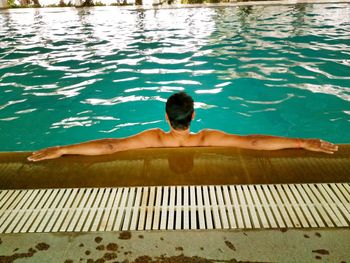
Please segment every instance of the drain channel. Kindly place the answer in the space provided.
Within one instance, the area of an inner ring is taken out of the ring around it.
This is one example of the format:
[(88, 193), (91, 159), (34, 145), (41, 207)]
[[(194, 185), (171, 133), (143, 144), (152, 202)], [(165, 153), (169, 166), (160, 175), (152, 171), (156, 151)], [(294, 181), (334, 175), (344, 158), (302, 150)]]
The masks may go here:
[(39, 232), (76, 232), (132, 230), (223, 229), (275, 228), (349, 227), (350, 221), (350, 183), (336, 183), (334, 184), (293, 184), (271, 185), (235, 185), (213, 186), (169, 186), (147, 187), (109, 188), (78, 188), (56, 189), (0, 190), (0, 233)]

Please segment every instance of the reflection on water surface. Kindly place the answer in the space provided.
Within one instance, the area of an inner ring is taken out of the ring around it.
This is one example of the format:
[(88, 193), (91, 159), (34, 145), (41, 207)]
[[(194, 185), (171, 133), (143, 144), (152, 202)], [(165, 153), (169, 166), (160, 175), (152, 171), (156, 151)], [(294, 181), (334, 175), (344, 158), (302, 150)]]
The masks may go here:
[(296, 137), (319, 137), (340, 143), (349, 142), (350, 58), (350, 4), (314, 5), (299, 4), (292, 6), (263, 6), (150, 10), (131, 10), (115, 8), (67, 9), (40, 9), (0, 10), (0, 113), (1, 150), (29, 150), (57, 144), (65, 144), (106, 137), (124, 137), (152, 127), (168, 128), (164, 118), (164, 103), (171, 93), (183, 90), (195, 98), (197, 117), (192, 126), (193, 132), (208, 127), (240, 134), (262, 133)]

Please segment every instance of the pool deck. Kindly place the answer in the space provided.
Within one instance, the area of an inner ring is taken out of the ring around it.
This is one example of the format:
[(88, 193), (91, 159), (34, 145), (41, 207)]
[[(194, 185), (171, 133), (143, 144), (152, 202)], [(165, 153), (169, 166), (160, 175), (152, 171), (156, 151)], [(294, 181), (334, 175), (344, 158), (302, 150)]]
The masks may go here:
[[(297, 150), (267, 151), (255, 151), (221, 147), (217, 148), (204, 148), (146, 149), (122, 152), (105, 156), (67, 156), (62, 158), (35, 163), (26, 161), (27, 152), (7, 153), (0, 153), (0, 189), (62, 188), (69, 187), (106, 187), (168, 185), (199, 185), (309, 183), (350, 182), (350, 145), (340, 145), (338, 152), (333, 155)], [(123, 232), (117, 231), (77, 233), (70, 232), (48, 233), (24, 233), (0, 234), (0, 262), (46, 262), (133, 262), (137, 263), (150, 262), (262, 262), (350, 262), (350, 228), (338, 228), (258, 229), (175, 230), (131, 231)]]
[(18, 259), (18, 262), (132, 262), (138, 263), (153, 262), (176, 263), (243, 262), (349, 262), (350, 252), (348, 248), (350, 241), (350, 229), (313, 229), (309, 230), (299, 229), (285, 230), (254, 230), (242, 231), (232, 230), (152, 231), (72, 233), (42, 233), (12, 234), (0, 235), (0, 262), (12, 262), (11, 259)]

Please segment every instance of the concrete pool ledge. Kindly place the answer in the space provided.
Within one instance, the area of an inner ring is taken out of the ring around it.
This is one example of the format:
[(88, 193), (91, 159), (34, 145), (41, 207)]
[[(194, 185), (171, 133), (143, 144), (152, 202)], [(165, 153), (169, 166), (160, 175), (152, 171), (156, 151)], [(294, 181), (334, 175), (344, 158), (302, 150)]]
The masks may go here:
[(292, 149), (276, 151), (257, 151), (223, 147), (208, 147), (164, 148), (144, 149), (121, 152), (112, 155), (96, 156), (66, 156), (56, 159), (33, 163), (26, 160), (30, 152), (0, 152), (0, 189), (23, 189), (93, 187), (154, 186), (191, 185), (217, 185), (250, 184), (333, 183), (349, 182), (350, 176), (350, 145), (339, 145), (339, 151), (333, 155), (319, 153), (296, 149)]

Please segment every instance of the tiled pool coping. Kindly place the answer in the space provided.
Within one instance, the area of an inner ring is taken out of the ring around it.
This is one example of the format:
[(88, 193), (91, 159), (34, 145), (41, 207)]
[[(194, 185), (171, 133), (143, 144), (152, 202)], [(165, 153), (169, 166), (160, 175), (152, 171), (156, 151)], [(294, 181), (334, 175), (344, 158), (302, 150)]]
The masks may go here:
[(350, 181), (350, 145), (340, 145), (338, 152), (332, 155), (295, 149), (276, 151), (259, 151), (247, 150), (225, 147), (207, 147), (163, 148), (145, 149), (121, 152), (112, 155), (98, 156), (66, 156), (56, 159), (33, 163), (26, 160), (29, 152), (7, 152), (0, 153), (0, 189), (12, 189), (90, 187), (156, 186), (197, 185), (265, 184), (320, 183), (338, 183)]

